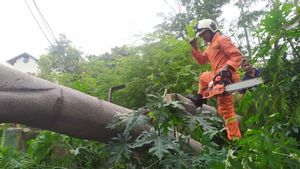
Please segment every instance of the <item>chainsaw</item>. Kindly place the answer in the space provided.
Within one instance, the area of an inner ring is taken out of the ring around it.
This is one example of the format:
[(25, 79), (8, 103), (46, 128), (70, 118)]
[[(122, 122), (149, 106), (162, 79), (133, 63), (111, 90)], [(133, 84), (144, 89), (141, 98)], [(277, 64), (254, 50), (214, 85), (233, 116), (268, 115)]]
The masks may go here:
[(224, 71), (224, 70), (214, 76), (213, 80), (209, 83), (208, 88), (207, 90), (203, 92), (203, 98), (207, 99), (215, 96), (222, 95), (224, 96), (233, 94), (233, 92), (239, 90), (256, 86), (263, 83), (263, 81), (260, 77), (233, 83), (231, 71)]

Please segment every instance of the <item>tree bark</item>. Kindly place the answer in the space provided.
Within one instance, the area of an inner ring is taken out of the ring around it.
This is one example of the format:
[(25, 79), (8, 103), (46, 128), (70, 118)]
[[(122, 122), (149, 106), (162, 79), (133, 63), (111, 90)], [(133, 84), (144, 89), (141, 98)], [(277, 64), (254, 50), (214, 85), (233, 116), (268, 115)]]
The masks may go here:
[(0, 69), (0, 105), (1, 109), (0, 114), (0, 122), (11, 123), (18, 123), (30, 126), (49, 130), (79, 138), (92, 140), (105, 141), (116, 135), (119, 131), (107, 129), (106, 126), (117, 112), (124, 113), (130, 113), (132, 110), (110, 103), (66, 87), (61, 86), (5, 67), (1, 64)]
[[(53, 83), (9, 68), (0, 64), (0, 123), (17, 123), (26, 125), (32, 127), (44, 129), (82, 139), (94, 140), (106, 143), (113, 137), (122, 132), (123, 128), (109, 129), (105, 127), (109, 124), (116, 113), (131, 113), (133, 110), (122, 107), (77, 91), (69, 88), (58, 85)], [(150, 125), (146, 124), (142, 126), (139, 126), (133, 131), (132, 136), (138, 136), (144, 130), (148, 130)], [(200, 152), (202, 147), (200, 143), (192, 139), (190, 143), (196, 152)]]
[[(251, 55), (252, 55), (251, 51), (251, 47), (248, 34), (247, 28), (245, 24), (245, 22), (242, 26), (244, 31), (247, 45), (248, 57), (250, 59), (251, 59)], [(238, 5), (240, 9), (241, 15), (241, 16), (245, 16), (245, 14), (243, 4), (244, 4), (243, 0), (239, 0), (239, 5)]]

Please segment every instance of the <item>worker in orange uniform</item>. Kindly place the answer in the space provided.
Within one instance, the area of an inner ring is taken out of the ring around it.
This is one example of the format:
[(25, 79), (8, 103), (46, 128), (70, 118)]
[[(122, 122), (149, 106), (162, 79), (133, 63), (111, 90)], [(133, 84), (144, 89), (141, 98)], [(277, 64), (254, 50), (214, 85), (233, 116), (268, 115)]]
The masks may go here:
[[(193, 49), (192, 54), (194, 58), (199, 64), (203, 64), (210, 63), (212, 67), (212, 71), (202, 73), (199, 78), (199, 86), (198, 95), (193, 97), (191, 100), (194, 101), (195, 105), (200, 106), (204, 103), (205, 99), (202, 98), (202, 94), (208, 87), (208, 85), (212, 80), (215, 75), (222, 71), (231, 71), (232, 77), (233, 82), (239, 82), (239, 76), (237, 71), (242, 61), (242, 54), (239, 49), (235, 46), (229, 38), (220, 34), (217, 25), (213, 20), (209, 19), (205, 19), (199, 21), (195, 26), (195, 30), (196, 36), (189, 42)], [(222, 95), (218, 97), (218, 113), (223, 116), (227, 133), (227, 138), (230, 140), (234, 140), (242, 137), (241, 135), (237, 119), (236, 118), (234, 108), (234, 95)], [(205, 51), (201, 52), (198, 48), (197, 43), (197, 37), (201, 36), (205, 42), (209, 44)]]

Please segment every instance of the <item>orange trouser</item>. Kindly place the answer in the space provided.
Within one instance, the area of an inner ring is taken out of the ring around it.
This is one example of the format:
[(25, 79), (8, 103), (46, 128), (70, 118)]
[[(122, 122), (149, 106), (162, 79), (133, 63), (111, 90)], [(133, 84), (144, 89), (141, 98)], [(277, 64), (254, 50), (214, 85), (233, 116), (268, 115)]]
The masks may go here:
[[(239, 128), (238, 122), (235, 115), (234, 106), (234, 96), (232, 95), (228, 95), (230, 96), (218, 96), (218, 113), (223, 116), (223, 118), (225, 122), (225, 126), (227, 131), (227, 137), (230, 141), (231, 140), (238, 138), (241, 138), (241, 134)], [(209, 82), (213, 80), (214, 74), (213, 72), (205, 72), (201, 74), (199, 78), (199, 88), (198, 93), (200, 94), (207, 89), (208, 85)], [(234, 79), (232, 80), (237, 81), (238, 79), (238, 75), (233, 74)]]

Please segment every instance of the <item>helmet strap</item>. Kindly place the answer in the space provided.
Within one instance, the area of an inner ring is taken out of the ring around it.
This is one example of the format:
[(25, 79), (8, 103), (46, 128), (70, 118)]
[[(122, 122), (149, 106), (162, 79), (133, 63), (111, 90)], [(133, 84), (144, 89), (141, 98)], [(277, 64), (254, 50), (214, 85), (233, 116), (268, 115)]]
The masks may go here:
[(208, 29), (210, 33), (210, 42), (211, 42), (215, 34), (215, 32), (213, 32), (209, 29)]

